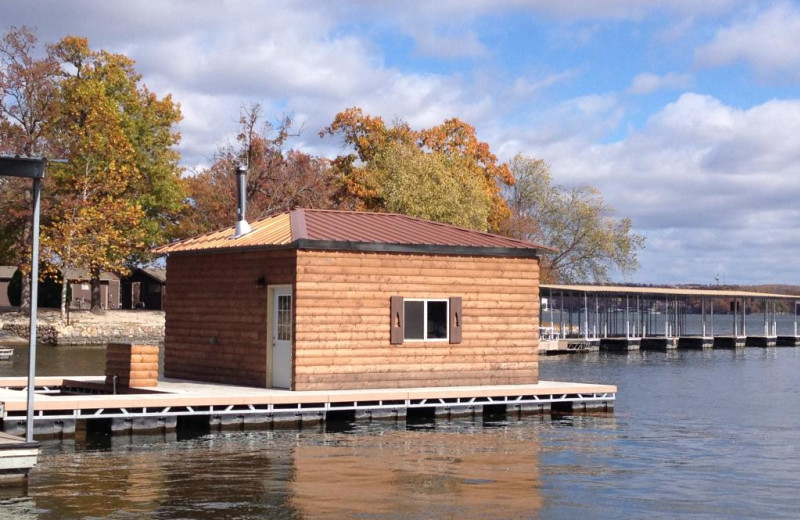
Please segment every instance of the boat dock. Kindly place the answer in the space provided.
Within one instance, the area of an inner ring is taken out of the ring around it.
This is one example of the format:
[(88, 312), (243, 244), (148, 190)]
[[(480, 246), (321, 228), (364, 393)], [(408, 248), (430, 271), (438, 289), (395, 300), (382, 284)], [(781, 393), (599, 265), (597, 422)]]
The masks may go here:
[[(800, 296), (742, 291), (656, 287), (603, 286), (586, 285), (541, 285), (542, 304), (540, 310), (540, 336), (545, 338), (540, 351), (544, 354), (579, 352), (585, 350), (652, 350), (800, 346), (798, 327), (800, 308)], [(778, 326), (778, 305), (790, 308), (794, 315), (782, 315), (782, 331)], [(577, 348), (577, 341), (585, 342), (587, 348)], [(720, 299), (725, 303), (724, 309), (719, 307)], [(757, 323), (751, 313), (758, 312)], [(570, 349), (561, 346), (575, 344)]]
[[(414, 416), (446, 418), (459, 415), (580, 413), (613, 411), (617, 388), (612, 385), (602, 385), (541, 381), (537, 384), (463, 387), (435, 387), (367, 390), (305, 391), (279, 390), (175, 380), (159, 380), (156, 388), (131, 388), (129, 393), (112, 394), (102, 378), (77, 377), (73, 378), (41, 377), (36, 379), (34, 434), (41, 437), (72, 436), (77, 429), (109, 431), (115, 433), (171, 431), (186, 426), (225, 429), (292, 427), (329, 420), (403, 420)], [(25, 378), (0, 378), (0, 415), (3, 430), (8, 433), (24, 435), (26, 424)]]
[(39, 444), (38, 442), (26, 442), (25, 439), (8, 434), (0, 431), (0, 486), (7, 484), (15, 484), (26, 479), (29, 472), (37, 463)]

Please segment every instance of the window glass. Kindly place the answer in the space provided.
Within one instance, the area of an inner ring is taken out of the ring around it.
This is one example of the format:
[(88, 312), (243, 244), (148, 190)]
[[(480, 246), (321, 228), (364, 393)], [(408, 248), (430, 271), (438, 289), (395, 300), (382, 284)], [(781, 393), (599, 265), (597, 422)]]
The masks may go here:
[(431, 340), (448, 338), (448, 300), (404, 300), (404, 340)]
[(424, 327), (425, 323), (424, 319), (425, 301), (412, 301), (406, 300), (404, 303), (404, 339), (416, 339), (421, 340), (425, 338), (424, 333)]
[(292, 325), (292, 306), (291, 295), (279, 295), (278, 298), (277, 321), (277, 340), (282, 341), (291, 341)]
[(448, 311), (446, 301), (427, 301), (427, 339), (447, 339)]

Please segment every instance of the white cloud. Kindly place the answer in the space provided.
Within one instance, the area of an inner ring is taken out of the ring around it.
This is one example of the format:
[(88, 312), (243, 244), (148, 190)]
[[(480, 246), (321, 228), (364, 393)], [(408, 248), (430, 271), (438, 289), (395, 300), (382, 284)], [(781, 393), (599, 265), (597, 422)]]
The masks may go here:
[(781, 3), (741, 21), (736, 22), (727, 27), (719, 29), (710, 43), (698, 49), (695, 58), (696, 62), (701, 65), (718, 66), (727, 65), (740, 61), (746, 62), (762, 76), (782, 76), (794, 80), (800, 80), (800, 47), (797, 42), (800, 31), (800, 12), (793, 4)]
[(640, 262), (646, 269), (636, 275), (636, 280), (649, 282), (711, 280), (721, 260), (728, 265), (728, 282), (798, 281), (800, 268), (785, 260), (796, 255), (796, 226), (800, 219), (800, 151), (796, 137), (800, 132), (800, 99), (771, 101), (746, 109), (731, 107), (712, 97), (689, 93), (682, 96), (651, 117), (644, 127), (618, 142), (602, 145), (580, 139), (566, 140), (559, 137), (550, 142), (531, 145), (527, 152), (547, 159), (552, 165), (552, 173), (556, 182), (595, 185), (620, 215), (632, 217), (637, 232), (647, 235), (648, 241)]
[(630, 87), (627, 89), (627, 93), (640, 95), (647, 94), (664, 89), (675, 89), (680, 90), (688, 88), (692, 82), (692, 77), (688, 74), (682, 74), (671, 72), (661, 76), (650, 73), (643, 73), (635, 76)]

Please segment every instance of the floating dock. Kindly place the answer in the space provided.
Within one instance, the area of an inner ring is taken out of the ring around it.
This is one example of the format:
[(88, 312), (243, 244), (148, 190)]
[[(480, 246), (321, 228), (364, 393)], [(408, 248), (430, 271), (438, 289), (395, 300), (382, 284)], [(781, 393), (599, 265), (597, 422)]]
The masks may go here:
[(36, 465), (37, 461), (39, 446), (39, 442), (26, 442), (25, 439), (2, 432), (0, 432), (0, 486), (19, 483), (25, 481), (31, 469)]
[[(413, 415), (442, 417), (491, 413), (519, 414), (608, 412), (613, 411), (617, 387), (609, 385), (541, 381), (537, 384), (460, 387), (436, 387), (370, 390), (298, 391), (267, 389), (176, 380), (159, 380), (157, 388), (129, 389), (135, 393), (110, 395), (102, 378), (41, 378), (36, 379), (34, 434), (41, 437), (72, 436), (78, 428), (97, 428), (117, 433), (170, 431), (189, 423), (195, 427), (202, 423), (213, 429), (295, 427), (331, 419), (356, 420), (388, 419), (401, 420)], [(26, 427), (25, 378), (0, 378), (0, 415), (3, 431), (23, 435)]]
[[(570, 341), (572, 337), (598, 342), (600, 350), (628, 351), (641, 349), (666, 350), (675, 348), (688, 349), (799, 346), (800, 295), (766, 293), (717, 289), (698, 289), (674, 287), (576, 285), (541, 285), (542, 304), (540, 308), (540, 336), (546, 335), (552, 345), (557, 341)], [(782, 307), (794, 307), (794, 315), (783, 315), (781, 325), (783, 336), (778, 331), (778, 304)], [(757, 309), (760, 317), (757, 324), (748, 313)], [(721, 326), (719, 317), (724, 315), (730, 326)], [(719, 299), (728, 304), (719, 309)], [(557, 350), (556, 353), (567, 353), (573, 350)], [(718, 311), (715, 318), (715, 300)]]

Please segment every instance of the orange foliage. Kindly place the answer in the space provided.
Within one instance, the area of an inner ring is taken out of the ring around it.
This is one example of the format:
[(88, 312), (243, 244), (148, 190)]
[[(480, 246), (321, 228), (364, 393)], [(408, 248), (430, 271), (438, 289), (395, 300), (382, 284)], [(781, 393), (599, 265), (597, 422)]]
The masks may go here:
[(498, 231), (502, 222), (508, 218), (509, 210), (501, 194), (501, 185), (514, 185), (514, 176), (506, 163), (499, 163), (497, 157), (491, 152), (488, 144), (478, 140), (474, 127), (456, 118), (448, 119), (440, 125), (417, 131), (411, 129), (407, 123), (399, 121), (389, 128), (381, 118), (368, 115), (359, 107), (352, 107), (337, 114), (333, 122), (320, 132), (320, 136), (331, 135), (341, 135), (346, 143), (352, 147), (355, 153), (339, 156), (332, 162), (354, 209), (381, 211), (385, 204), (371, 187), (376, 184), (368, 180), (376, 174), (369, 169), (369, 164), (379, 151), (384, 150), (392, 143), (412, 144), (427, 152), (439, 153), (456, 161), (471, 174), (480, 175), (486, 191), (492, 202), (488, 225), (491, 230)]

